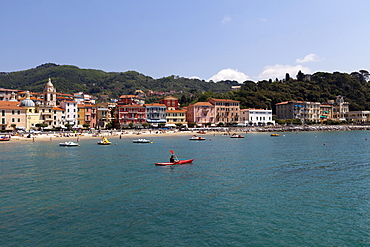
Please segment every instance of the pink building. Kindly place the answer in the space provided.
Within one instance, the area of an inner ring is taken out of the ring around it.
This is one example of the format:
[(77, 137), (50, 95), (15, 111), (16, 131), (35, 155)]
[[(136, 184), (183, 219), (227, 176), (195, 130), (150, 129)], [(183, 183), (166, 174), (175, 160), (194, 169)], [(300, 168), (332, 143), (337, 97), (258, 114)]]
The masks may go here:
[(207, 102), (198, 102), (196, 103), (188, 106), (187, 109), (186, 118), (188, 123), (190, 124), (194, 123), (199, 127), (205, 127), (207, 123), (208, 124), (214, 124), (215, 122), (215, 109), (213, 105), (211, 103)]

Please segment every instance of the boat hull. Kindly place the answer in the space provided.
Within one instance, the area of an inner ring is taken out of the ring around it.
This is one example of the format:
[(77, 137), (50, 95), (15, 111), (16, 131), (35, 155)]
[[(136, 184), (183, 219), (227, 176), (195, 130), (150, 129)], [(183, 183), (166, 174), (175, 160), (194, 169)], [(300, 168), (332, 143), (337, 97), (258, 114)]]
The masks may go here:
[(70, 147), (76, 147), (81, 146), (77, 143), (59, 143), (59, 146)]
[(96, 144), (101, 145), (111, 145), (111, 142), (105, 143), (107, 142), (99, 142)]
[(189, 163), (192, 163), (194, 159), (191, 159), (187, 160), (181, 160), (177, 162), (165, 162), (155, 163), (155, 165), (160, 166), (168, 166), (177, 165)]

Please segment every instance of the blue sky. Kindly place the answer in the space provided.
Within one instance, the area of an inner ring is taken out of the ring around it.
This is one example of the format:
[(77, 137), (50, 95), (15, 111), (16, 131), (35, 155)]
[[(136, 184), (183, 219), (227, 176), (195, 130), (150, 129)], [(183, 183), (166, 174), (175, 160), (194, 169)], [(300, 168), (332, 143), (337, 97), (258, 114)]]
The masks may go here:
[(370, 70), (368, 63), (370, 56), (370, 1), (364, 0), (242, 0), (137, 0), (133, 1), (123, 0), (59, 0), (1, 0), (0, 11), (0, 71), (9, 72), (29, 69), (48, 62), (64, 65), (74, 65), (82, 68), (99, 69), (109, 72), (122, 72), (134, 70), (154, 78), (159, 78), (172, 75), (184, 77), (195, 77), (206, 80), (234, 79), (241, 82), (247, 79), (255, 80), (283, 78), (287, 72), (294, 78), (300, 69), (304, 73), (313, 73), (318, 71), (333, 72), (351, 72), (363, 69)]

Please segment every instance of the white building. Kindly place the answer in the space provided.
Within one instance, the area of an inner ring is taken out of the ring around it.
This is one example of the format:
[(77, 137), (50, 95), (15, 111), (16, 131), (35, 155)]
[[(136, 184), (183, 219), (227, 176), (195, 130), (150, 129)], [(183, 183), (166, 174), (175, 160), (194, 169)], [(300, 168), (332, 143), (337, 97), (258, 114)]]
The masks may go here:
[(241, 109), (240, 112), (240, 122), (244, 125), (264, 125), (271, 124), (275, 125), (275, 121), (273, 120), (272, 119), (272, 110), (262, 109)]
[(69, 124), (73, 126), (77, 126), (78, 110), (77, 106), (77, 102), (73, 101), (63, 101), (60, 103), (60, 107), (64, 109), (65, 109), (65, 120), (66, 124)]

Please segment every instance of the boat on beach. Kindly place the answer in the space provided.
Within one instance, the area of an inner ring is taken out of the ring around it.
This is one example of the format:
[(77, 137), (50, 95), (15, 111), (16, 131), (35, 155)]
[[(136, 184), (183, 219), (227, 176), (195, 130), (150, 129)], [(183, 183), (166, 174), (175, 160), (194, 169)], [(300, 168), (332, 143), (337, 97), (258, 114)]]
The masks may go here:
[(97, 142), (98, 145), (111, 145), (111, 142), (105, 137), (103, 137), (102, 140)]
[(137, 139), (132, 141), (134, 142), (132, 143), (153, 143), (154, 141), (155, 140), (141, 139)]
[(160, 166), (168, 166), (177, 165), (189, 163), (192, 163), (194, 159), (190, 159), (186, 160), (180, 160), (176, 162), (163, 162), (155, 163), (155, 165)]
[(0, 136), (0, 141), (10, 141), (11, 137), (9, 136)]
[(188, 140), (194, 140), (198, 141), (207, 140), (203, 137), (197, 136), (198, 135), (194, 135)]
[(67, 141), (63, 143), (59, 143), (59, 146), (71, 147), (80, 146), (79, 143), (76, 143), (71, 141)]

